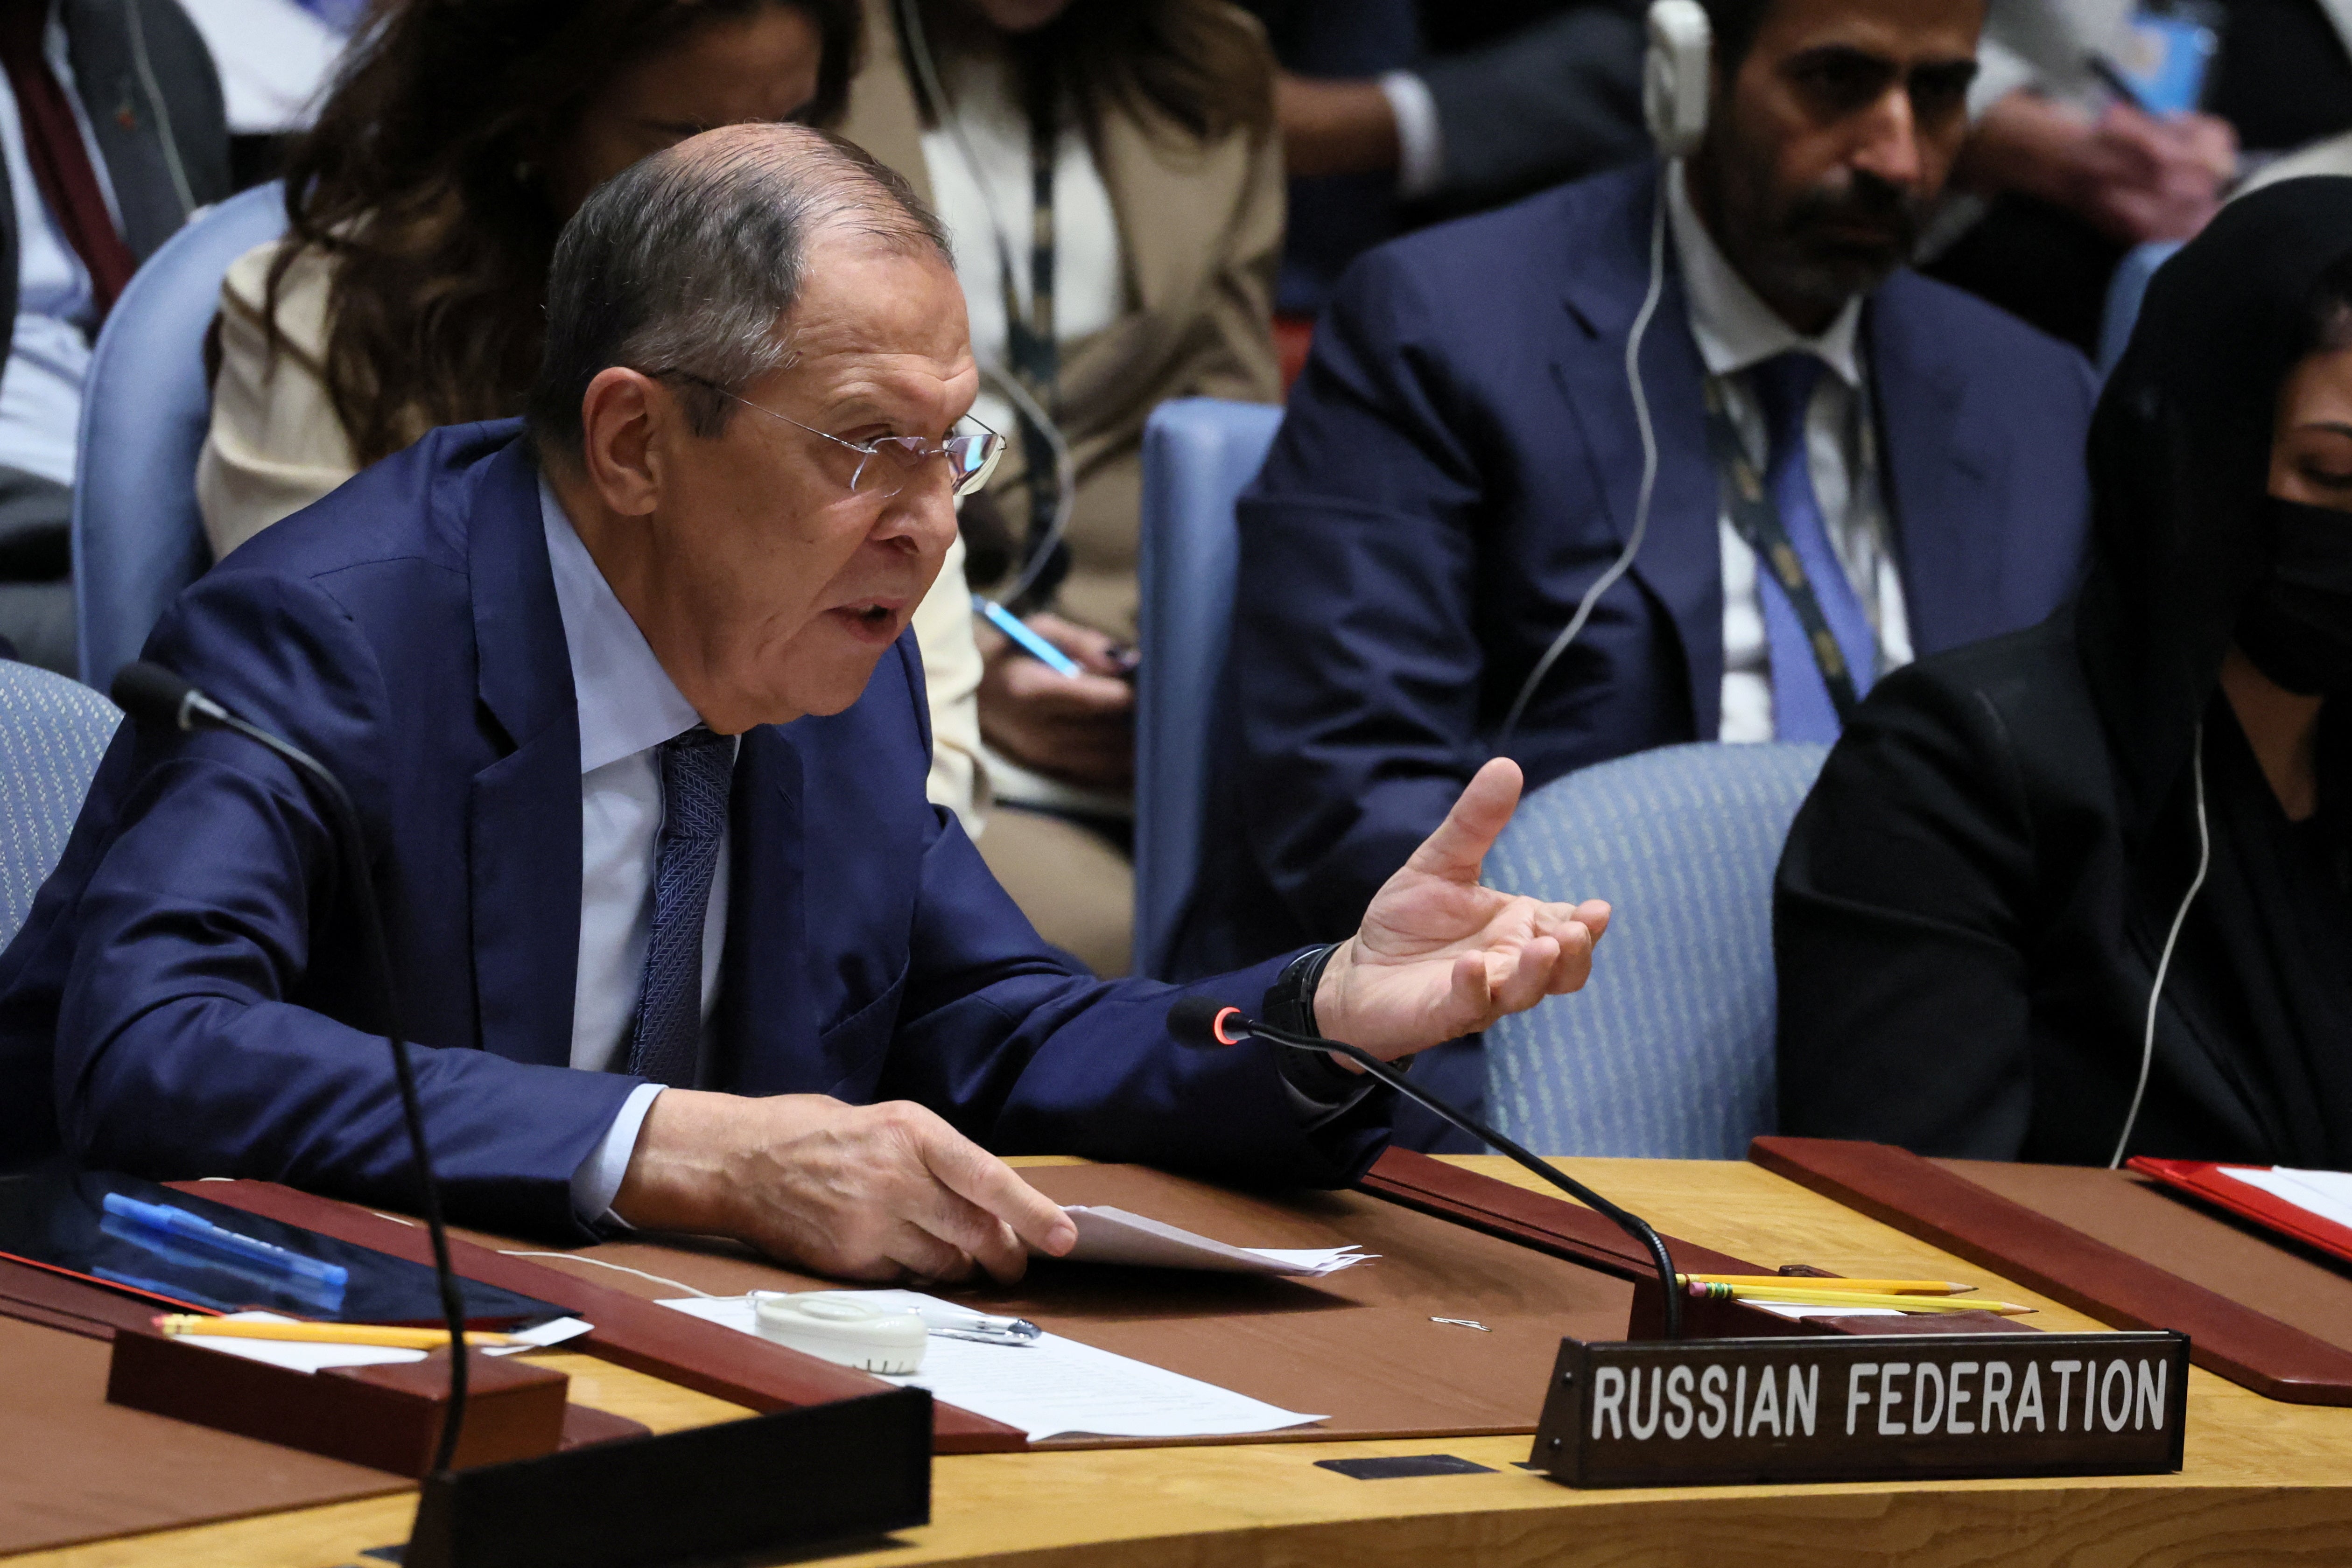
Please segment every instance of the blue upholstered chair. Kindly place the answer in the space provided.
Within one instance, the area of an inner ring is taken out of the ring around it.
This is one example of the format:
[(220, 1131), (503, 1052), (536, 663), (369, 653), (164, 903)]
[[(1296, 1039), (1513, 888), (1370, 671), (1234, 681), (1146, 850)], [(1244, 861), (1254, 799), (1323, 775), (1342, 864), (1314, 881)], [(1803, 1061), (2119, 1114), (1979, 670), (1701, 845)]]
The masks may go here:
[(1139, 580), (1134, 952), (1137, 973), (1160, 977), (1202, 856), (1210, 790), (1211, 742), (1220, 681), (1228, 644), (1239, 551), (1234, 503), (1261, 466), (1282, 417), (1278, 407), (1206, 399), (1163, 402), (1150, 418), (1144, 438)]
[(2127, 252), (2113, 275), (2104, 308), (2099, 342), (2098, 369), (2102, 376), (2112, 371), (2126, 348), (2150, 280), (2158, 268), (2182, 246), (2179, 241), (2158, 241), (2143, 244)]
[(242, 193), (200, 214), (142, 265), (110, 313), (96, 345), (85, 392), (71, 529), (80, 673), (84, 681), (103, 691), (121, 665), (136, 659), (163, 609), (211, 564), (194, 494), (194, 469), (209, 421), (210, 394), (202, 350), (226, 268), (244, 252), (284, 232), (283, 187), (274, 183)]
[(89, 781), (121, 716), (111, 703), (80, 684), (27, 664), (0, 660), (0, 946), (13, 939), (40, 886), (56, 865), (82, 804)]
[(1486, 862), (1490, 883), (1551, 898), (1608, 898), (1615, 911), (1588, 988), (1500, 1022), (1486, 1033), (1489, 1117), (1499, 1129), (1542, 1153), (1701, 1158), (1743, 1158), (1750, 1137), (1774, 1128), (1776, 991), (1771, 945), (1771, 883), (1785, 835), (1827, 752), (1821, 745), (1695, 745), (1665, 747), (1596, 765), (1553, 782), (1528, 798)]

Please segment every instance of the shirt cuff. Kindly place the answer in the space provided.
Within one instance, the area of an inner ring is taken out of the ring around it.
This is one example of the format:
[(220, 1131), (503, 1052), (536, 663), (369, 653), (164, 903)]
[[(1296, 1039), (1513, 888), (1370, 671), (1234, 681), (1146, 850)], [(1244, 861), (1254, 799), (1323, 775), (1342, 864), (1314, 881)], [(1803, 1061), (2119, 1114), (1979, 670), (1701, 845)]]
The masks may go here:
[(1972, 81), (1966, 98), (1970, 124), (1979, 121), (1993, 106), (2014, 90), (2043, 87), (2041, 72), (2023, 56), (1995, 40), (1980, 40), (1979, 51), (1979, 72)]
[(651, 1105), (666, 1086), (656, 1082), (640, 1084), (620, 1106), (598, 1147), (580, 1166), (570, 1181), (573, 1210), (584, 1224), (596, 1228), (632, 1228), (611, 1210)]
[(1392, 71), (1377, 78), (1377, 84), (1390, 104), (1396, 129), (1399, 150), (1397, 193), (1402, 199), (1413, 200), (1435, 192), (1444, 174), (1444, 129), (1433, 94), (1421, 78), (1410, 71)]

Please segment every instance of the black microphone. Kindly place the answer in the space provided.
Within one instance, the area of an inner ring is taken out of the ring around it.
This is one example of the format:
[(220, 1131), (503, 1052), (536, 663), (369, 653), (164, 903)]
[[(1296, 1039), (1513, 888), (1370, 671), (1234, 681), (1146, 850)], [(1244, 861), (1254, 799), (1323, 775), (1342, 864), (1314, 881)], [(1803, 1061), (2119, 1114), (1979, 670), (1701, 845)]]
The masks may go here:
[(352, 891), (362, 946), (378, 993), (435, 1262), (439, 1294), (450, 1341), (450, 1405), (433, 1463), (435, 1472), (448, 1472), (461, 1434), (468, 1391), (464, 1307), (451, 1262), (437, 1181), (433, 1167), (406, 1043), (399, 1020), (396, 989), (358, 815), (342, 784), (329, 768), (289, 742), (236, 716), (172, 671), (152, 663), (137, 662), (122, 667), (111, 683), (110, 697), (137, 724), (184, 730), (221, 729), (245, 737), (287, 761), (313, 783), (325, 803), (344, 876)]
[(1617, 1206), (1507, 1137), (1412, 1082), (1409, 1077), (1369, 1052), (1342, 1041), (1294, 1033), (1246, 1017), (1240, 1009), (1195, 994), (1179, 998), (1170, 1009), (1167, 1029), (1180, 1043), (1198, 1048), (1224, 1049), (1253, 1036), (1286, 1049), (1337, 1054), (1357, 1063), (1370, 1075), (1429, 1109), (1453, 1125), (1475, 1136), (1616, 1224), (1647, 1250), (1657, 1272), (1664, 1293), (1664, 1335), (1677, 1340), (1681, 1330), (1680, 1291), (1673, 1261), (1661, 1238), (1645, 1220)]

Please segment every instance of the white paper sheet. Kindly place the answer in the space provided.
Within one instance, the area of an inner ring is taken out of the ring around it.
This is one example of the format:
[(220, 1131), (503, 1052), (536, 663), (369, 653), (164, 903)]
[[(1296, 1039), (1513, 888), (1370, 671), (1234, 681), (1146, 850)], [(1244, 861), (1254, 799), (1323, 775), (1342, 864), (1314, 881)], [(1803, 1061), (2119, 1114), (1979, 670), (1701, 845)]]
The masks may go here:
[(1871, 1307), (1850, 1308), (1837, 1306), (1748, 1301), (1746, 1304), (1792, 1320), (1833, 1316), (1901, 1316), (1906, 1315), (1896, 1309)]
[[(183, 1342), (300, 1372), (312, 1373), (330, 1368), (416, 1362), (425, 1358), (426, 1351), (392, 1347), (241, 1338), (212, 1335), (187, 1335)], [(490, 1349), (489, 1354), (509, 1354), (552, 1345), (591, 1331), (592, 1324), (568, 1316), (512, 1335), (528, 1342), (522, 1345)], [(226, 1321), (277, 1322), (298, 1321), (279, 1314), (256, 1311), (226, 1314)]]
[(1372, 1259), (1356, 1247), (1296, 1249), (1241, 1248), (1216, 1241), (1156, 1220), (1110, 1207), (1071, 1206), (1064, 1209), (1077, 1227), (1077, 1242), (1066, 1260), (1127, 1265), (1276, 1275), (1320, 1277)]
[(2222, 1166), (2223, 1175), (2292, 1203), (2337, 1225), (2352, 1228), (2352, 1173), (2281, 1168), (2267, 1170)]
[[(917, 1374), (884, 1379), (904, 1386), (921, 1386), (959, 1408), (1021, 1428), (1033, 1442), (1072, 1433), (1122, 1437), (1174, 1437), (1234, 1435), (1278, 1430), (1325, 1419), (1320, 1416), (1286, 1411), (1225, 1389), (1050, 1333), (1023, 1345), (989, 1344), (934, 1335), (929, 1337), (923, 1364)], [(667, 1300), (660, 1304), (756, 1335), (756, 1316), (747, 1298)], [(845, 1292), (895, 1305), (955, 1310), (953, 1303), (910, 1291)]]

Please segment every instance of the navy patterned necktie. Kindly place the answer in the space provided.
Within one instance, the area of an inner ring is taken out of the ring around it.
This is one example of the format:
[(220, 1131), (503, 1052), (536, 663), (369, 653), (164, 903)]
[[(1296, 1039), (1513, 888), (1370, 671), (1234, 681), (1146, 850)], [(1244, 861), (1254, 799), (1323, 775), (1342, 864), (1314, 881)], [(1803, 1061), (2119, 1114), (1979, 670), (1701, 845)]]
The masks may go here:
[(630, 1073), (668, 1085), (692, 1086), (697, 1067), (702, 1019), (703, 937), (717, 855), (727, 820), (734, 754), (732, 739), (698, 726), (659, 746), (664, 809), (655, 882), (652, 925), (628, 1064)]
[[(1859, 695), (1868, 691), (1875, 667), (1875, 640), (1867, 613), (1831, 543), (1809, 469), (1806, 433), (1807, 415), (1823, 362), (1809, 353), (1790, 350), (1759, 363), (1748, 371), (1770, 438), (1766, 486)], [(1767, 628), (1777, 739), (1834, 743), (1842, 728), (1814, 651), (1796, 611), (1766, 562), (1759, 560), (1759, 596)]]

